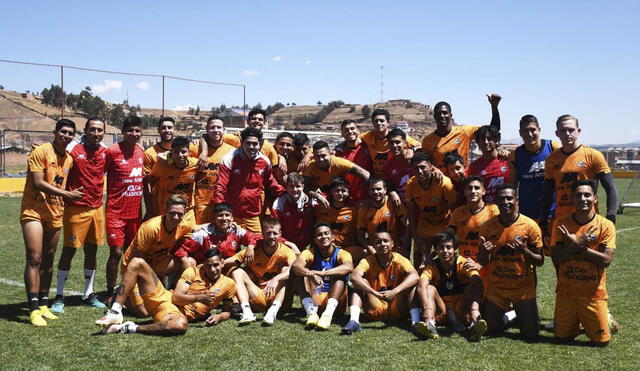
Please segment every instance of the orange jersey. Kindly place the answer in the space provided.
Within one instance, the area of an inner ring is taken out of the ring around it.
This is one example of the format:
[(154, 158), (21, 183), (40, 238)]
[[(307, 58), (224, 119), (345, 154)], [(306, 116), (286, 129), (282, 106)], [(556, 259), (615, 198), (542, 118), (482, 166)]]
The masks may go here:
[(354, 207), (348, 206), (338, 209), (332, 206), (328, 208), (314, 208), (315, 217), (317, 222), (321, 222), (329, 224), (331, 227), (334, 238), (334, 243), (340, 247), (344, 247), (356, 244), (356, 226), (357, 222), (356, 218), (357, 214)]
[[(276, 166), (279, 162), (278, 154), (273, 145), (268, 141), (264, 139), (263, 144), (260, 152), (264, 154), (270, 161), (272, 166)], [(223, 138), (223, 142), (228, 144), (236, 148), (240, 147), (241, 143), (241, 139), (238, 132), (231, 134), (224, 134)]]
[(568, 155), (560, 149), (555, 150), (546, 158), (544, 175), (545, 179), (553, 180), (555, 185), (556, 199), (556, 209), (555, 214), (556, 218), (573, 213), (575, 209), (571, 187), (576, 180), (581, 180), (588, 179), (597, 180), (597, 175), (601, 173), (610, 173), (611, 171), (602, 153), (594, 149), (585, 146), (581, 146), (573, 152)]
[[(557, 269), (557, 279), (556, 294), (564, 298), (577, 299), (604, 300), (608, 298), (606, 286), (606, 272), (604, 267), (588, 260), (579, 255), (574, 255), (571, 259), (560, 263)], [(557, 227), (563, 224), (570, 233), (578, 235), (583, 234), (592, 226), (596, 229), (593, 235), (596, 239), (588, 243), (588, 248), (594, 250), (602, 252), (606, 249), (616, 249), (616, 236), (615, 227), (611, 221), (597, 214), (591, 221), (583, 225), (578, 224), (570, 213), (554, 221), (551, 243), (552, 249), (562, 249), (564, 245), (562, 236)]]
[(73, 160), (71, 156), (65, 152), (63, 156), (59, 156), (51, 143), (46, 143), (33, 149), (28, 158), (27, 162), (28, 172), (21, 205), (21, 220), (28, 219), (45, 221), (57, 228), (62, 227), (62, 216), (64, 203), (62, 197), (51, 195), (37, 190), (34, 184), (33, 177), (33, 173), (44, 173), (44, 181), (49, 184), (61, 189), (65, 189), (68, 175), (73, 164)]
[(464, 265), (468, 260), (460, 255), (456, 255), (455, 266), (455, 275), (453, 270), (449, 272), (444, 273), (444, 267), (442, 267), (445, 278), (441, 274), (441, 270), (437, 267), (440, 263), (438, 258), (434, 259), (431, 264), (427, 265), (421, 275), (421, 279), (425, 279), (432, 285), (438, 288), (438, 291), (441, 296), (460, 295), (473, 276), (479, 276), (479, 272), (477, 270), (469, 269), (465, 269)]
[[(265, 241), (261, 241), (255, 248), (254, 259), (252, 263), (244, 267), (249, 270), (258, 278), (258, 282), (255, 283), (259, 285), (270, 280), (282, 272), (282, 267), (291, 266), (296, 257), (292, 250), (287, 246), (279, 242), (276, 251), (271, 255), (267, 255), (261, 244)], [(246, 248), (236, 254), (232, 257), (237, 263), (245, 263)]]
[(470, 258), (477, 261), (478, 249), (480, 241), (480, 227), (490, 219), (499, 214), (499, 208), (494, 204), (486, 204), (483, 208), (474, 214), (472, 213), (467, 205), (460, 206), (454, 210), (449, 221), (449, 225), (454, 227), (459, 240), (458, 250), (460, 255), (466, 258)]
[(235, 283), (231, 278), (221, 275), (215, 282), (211, 282), (205, 274), (203, 264), (196, 267), (191, 267), (186, 269), (182, 274), (177, 285), (179, 286), (184, 283), (188, 284), (189, 288), (186, 294), (195, 294), (202, 293), (206, 291), (210, 291), (215, 295), (215, 299), (208, 305), (198, 302), (178, 307), (188, 320), (191, 321), (204, 317), (212, 310), (216, 308), (223, 300), (230, 300), (236, 295), (236, 287)]
[(311, 181), (309, 185), (310, 189), (314, 191), (319, 188), (325, 190), (324, 188), (330, 184), (333, 178), (338, 176), (343, 177), (356, 165), (348, 160), (335, 156), (331, 156), (329, 168), (326, 170), (319, 168), (316, 164), (315, 159), (312, 159), (304, 168), (302, 172), (303, 176), (309, 177)]
[[(207, 165), (205, 169), (197, 174), (196, 178), (194, 204), (197, 205), (205, 205), (211, 202), (214, 188), (217, 181), (217, 170), (223, 156), (228, 153), (234, 150), (234, 147), (224, 142), (219, 147), (215, 148), (208, 147)], [(202, 152), (199, 148), (198, 155)]]
[(444, 158), (447, 153), (456, 149), (465, 162), (465, 166), (468, 166), (469, 158), (470, 145), (479, 126), (463, 125), (465, 126), (452, 126), (450, 132), (444, 138), (433, 132), (424, 137), (422, 141), (422, 150), (432, 156), (434, 165), (444, 172), (446, 171), (446, 167), (444, 163)]
[(517, 240), (521, 241), (526, 237), (529, 248), (541, 249), (543, 245), (539, 226), (531, 219), (520, 213), (515, 222), (508, 226), (504, 226), (497, 215), (480, 227), (480, 235), (496, 246), (490, 251), (490, 260), (483, 270), (488, 272), (489, 287), (499, 290), (509, 290), (532, 289), (535, 293), (536, 279), (536, 268), (526, 261), (524, 254), (516, 254), (507, 244)]
[[(377, 138), (375, 131), (370, 130), (361, 135), (361, 138), (368, 148), (371, 156), (374, 174), (379, 177), (383, 176), (384, 167), (386, 163), (393, 155), (389, 152), (387, 139), (386, 136), (381, 139)], [(415, 147), (420, 146), (420, 142), (414, 138), (407, 136), (406, 139), (408, 147)]]
[[(148, 174), (152, 171), (153, 167), (158, 161), (157, 155), (166, 152), (170, 150), (170, 144), (168, 149), (164, 149), (158, 142), (152, 146), (148, 148), (144, 151), (143, 170), (143, 174)], [(197, 157), (198, 151), (199, 151), (198, 147), (192, 143), (190, 143), (189, 148), (190, 156)]]
[(142, 253), (142, 255), (149, 265), (156, 270), (154, 266), (159, 264), (172, 257), (171, 251), (181, 240), (184, 236), (186, 238), (195, 226), (195, 220), (191, 217), (186, 221), (186, 216), (173, 232), (167, 231), (163, 222), (164, 216), (156, 216), (143, 223), (138, 230), (134, 239), (123, 255), (121, 265), (123, 273), (135, 252)]
[(377, 208), (372, 205), (369, 200), (364, 202), (358, 209), (356, 220), (356, 226), (358, 230), (365, 230), (367, 235), (370, 236), (375, 232), (379, 230), (385, 230), (391, 233), (392, 237), (396, 242), (399, 237), (399, 229), (404, 229), (399, 226), (404, 227), (404, 223), (407, 213), (405, 206), (403, 205), (396, 211), (391, 204), (391, 198), (387, 197), (381, 207)]
[(361, 260), (356, 269), (363, 272), (363, 278), (368, 282), (372, 289), (379, 292), (393, 289), (403, 282), (408, 275), (414, 270), (412, 263), (407, 259), (396, 252), (392, 252), (392, 258), (385, 268), (380, 264), (377, 258), (377, 254), (371, 255)]
[(448, 223), (451, 212), (449, 204), (455, 203), (457, 196), (455, 189), (450, 179), (444, 175), (440, 182), (433, 176), (429, 179), (429, 184), (425, 188), (416, 176), (410, 178), (405, 187), (405, 198), (407, 203), (411, 203), (416, 210), (417, 224), (416, 228), (419, 235), (427, 234), (433, 227)]
[(155, 215), (159, 215), (164, 212), (168, 199), (175, 194), (182, 196), (187, 200), (189, 206), (193, 204), (193, 191), (198, 171), (197, 158), (189, 157), (187, 166), (182, 169), (177, 168), (174, 164), (169, 161), (163, 161), (155, 164), (150, 174), (154, 179), (155, 184), (152, 201)]

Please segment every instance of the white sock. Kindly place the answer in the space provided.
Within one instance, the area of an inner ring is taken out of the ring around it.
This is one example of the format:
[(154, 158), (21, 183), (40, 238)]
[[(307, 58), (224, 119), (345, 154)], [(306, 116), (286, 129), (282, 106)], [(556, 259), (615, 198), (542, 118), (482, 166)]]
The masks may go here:
[(58, 270), (57, 279), (56, 296), (64, 296), (64, 287), (69, 273), (68, 269), (67, 271), (62, 270)]
[(265, 313), (265, 317), (271, 316), (274, 318), (276, 318), (278, 312), (282, 304), (278, 301), (274, 301), (269, 309), (268, 309), (266, 315)]
[(94, 270), (84, 269), (84, 273), (85, 281), (83, 299), (86, 299), (89, 295), (93, 293), (94, 280), (95, 276), (96, 270)]
[(434, 326), (436, 326), (436, 323), (434, 319), (430, 319), (429, 321), (428, 319), (428, 323), (430, 323)]
[(250, 304), (246, 303), (248, 304), (242, 304), (242, 307), (243, 317), (250, 317), (254, 315), (251, 309)]
[(138, 328), (138, 325), (132, 322), (124, 324), (122, 326), (126, 325), (127, 327), (127, 332), (130, 333), (136, 333)]
[(310, 298), (312, 297), (306, 297), (302, 299), (302, 304), (308, 316), (314, 313), (317, 313), (318, 307), (314, 304), (312, 299)]
[(420, 315), (421, 313), (420, 308), (416, 307), (415, 307), (410, 310), (410, 314), (412, 325), (414, 325), (421, 320)]
[(516, 314), (515, 310), (512, 310), (505, 313), (502, 318), (505, 325), (509, 324), (511, 322), (516, 318)]
[(114, 302), (111, 308), (111, 310), (115, 312), (120, 313), (122, 312), (122, 305), (116, 302)]
[(329, 298), (327, 303), (326, 308), (322, 315), (323, 316), (329, 316), (331, 319), (333, 315), (336, 308), (339, 303), (338, 300), (337, 300), (333, 298)]
[(360, 307), (353, 305), (351, 306), (350, 307), (350, 320), (354, 321), (359, 323), (360, 311)]

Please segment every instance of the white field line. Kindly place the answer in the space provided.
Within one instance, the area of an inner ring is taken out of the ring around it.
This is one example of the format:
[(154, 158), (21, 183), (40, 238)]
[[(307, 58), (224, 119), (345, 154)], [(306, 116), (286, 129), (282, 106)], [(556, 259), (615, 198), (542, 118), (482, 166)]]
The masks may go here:
[(637, 227), (633, 227), (622, 229), (617, 230), (616, 233), (622, 233), (628, 231), (639, 229), (640, 229), (640, 226), (635, 226)]
[[(20, 287), (24, 287), (24, 282), (20, 282), (8, 279), (2, 278), (0, 276), (0, 283), (6, 284), (7, 285)], [(65, 290), (65, 295), (70, 295), (75, 296), (82, 295), (82, 293), (77, 291), (69, 290)], [(55, 291), (56, 287), (52, 287), (50, 291)]]

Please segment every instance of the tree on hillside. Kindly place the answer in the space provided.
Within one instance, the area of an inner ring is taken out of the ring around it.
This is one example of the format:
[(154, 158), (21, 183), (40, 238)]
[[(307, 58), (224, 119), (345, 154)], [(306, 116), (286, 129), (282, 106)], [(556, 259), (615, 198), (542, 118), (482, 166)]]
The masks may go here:
[(258, 102), (254, 107), (253, 105), (252, 109), (262, 109), (262, 106), (260, 102)]
[(361, 108), (361, 112), (364, 117), (368, 119), (371, 114), (371, 108), (367, 105), (366, 105)]
[(348, 112), (351, 113), (355, 112), (356, 109), (355, 106), (352, 106), (350, 107)]
[[(124, 109), (122, 104), (116, 104), (110, 111), (108, 116), (108, 120), (110, 124), (117, 127), (121, 127), (123, 121), (125, 117)], [(135, 116), (135, 110), (133, 115), (130, 113), (132, 113), (130, 110), (129, 114), (133, 116), (134, 114)]]
[(296, 106), (296, 103), (292, 102), (291, 104), (292, 106)]
[(319, 101), (318, 100), (317, 105), (322, 105), (322, 103), (323, 102)]
[(0, 85), (0, 90), (4, 90), (4, 86), (2, 85)]
[(42, 90), (41, 94), (43, 98), (42, 101), (44, 104), (56, 107), (62, 107), (62, 97), (64, 96), (64, 92), (60, 86), (51, 84), (50, 90), (46, 88)]
[(100, 117), (107, 117), (108, 113), (107, 103), (100, 98), (100, 97), (92, 95), (91, 90), (88, 86), (85, 90), (81, 91), (79, 95), (78, 109), (82, 111), (89, 117), (95, 116)]
[(196, 108), (195, 112), (194, 110), (195, 115), (199, 115), (200, 113), (200, 109), (199, 104)]
[(227, 109), (226, 105), (225, 104), (221, 104), (219, 108), (218, 113), (220, 113), (224, 114)]

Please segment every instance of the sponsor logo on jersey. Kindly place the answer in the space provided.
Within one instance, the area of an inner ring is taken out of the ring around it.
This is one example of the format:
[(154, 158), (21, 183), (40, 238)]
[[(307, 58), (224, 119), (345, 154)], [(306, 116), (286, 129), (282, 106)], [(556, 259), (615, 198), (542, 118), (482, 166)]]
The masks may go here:
[(459, 144), (461, 143), (461, 139), (460, 138), (456, 138), (454, 141), (455, 144)]
[(578, 167), (582, 167), (584, 166), (584, 162), (583, 161), (579, 161), (577, 164)]
[(83, 154), (79, 154), (77, 158), (80, 159), (84, 159), (87, 157)]
[(138, 177), (142, 176), (142, 167), (134, 167), (136, 168), (132, 168), (130, 173), (129, 176), (130, 177)]

